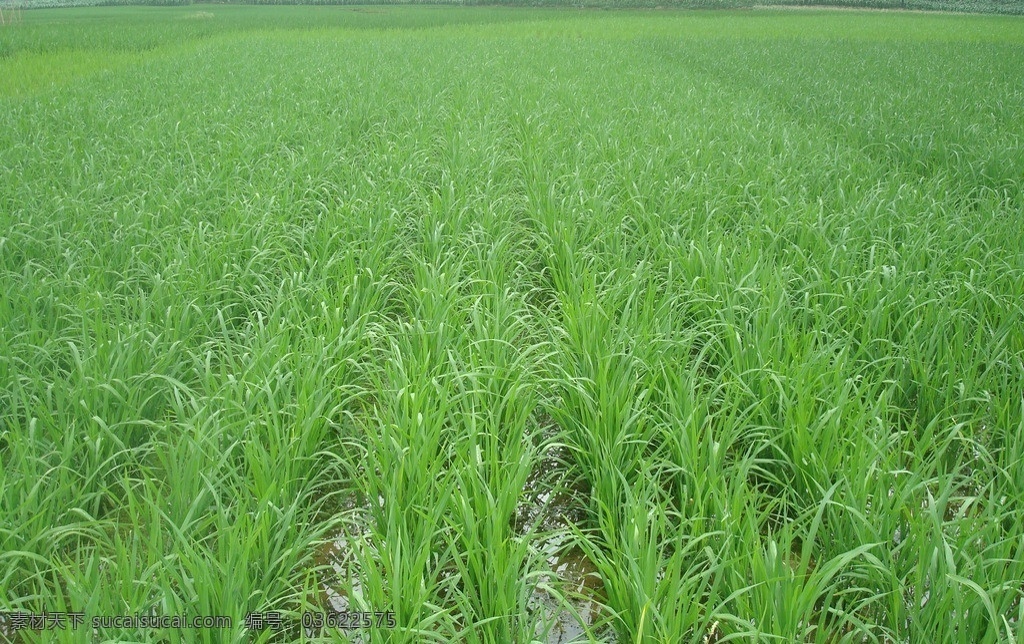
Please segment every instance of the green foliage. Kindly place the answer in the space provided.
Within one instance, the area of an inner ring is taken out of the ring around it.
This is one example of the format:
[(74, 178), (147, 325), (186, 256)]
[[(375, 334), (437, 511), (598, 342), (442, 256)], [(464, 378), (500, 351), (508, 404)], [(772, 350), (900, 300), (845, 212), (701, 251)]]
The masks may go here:
[[(527, 7), (628, 8), (647, 8), (724, 9), (782, 7), (887, 9), (1024, 15), (1024, 4), (1017, 0), (229, 0), (218, 4), (268, 5), (359, 6), (402, 5), (511, 6)], [(0, 7), (44, 8), (96, 6), (188, 6), (194, 4), (194, 0), (2, 0)]]
[(300, 614), (335, 607), (394, 612), (395, 629), (368, 631), (368, 641), (877, 642), (1020, 642), (1024, 620), (1024, 245), (1024, 23), (1010, 17), (792, 11), (614, 12), (488, 7), (204, 7), (39, 10), (0, 35), (0, 431), (0, 610), (230, 615), (228, 631), (104, 629), (103, 641), (277, 641), (242, 627), (247, 612), (281, 610), (291, 628), (277, 640), (301, 640)]

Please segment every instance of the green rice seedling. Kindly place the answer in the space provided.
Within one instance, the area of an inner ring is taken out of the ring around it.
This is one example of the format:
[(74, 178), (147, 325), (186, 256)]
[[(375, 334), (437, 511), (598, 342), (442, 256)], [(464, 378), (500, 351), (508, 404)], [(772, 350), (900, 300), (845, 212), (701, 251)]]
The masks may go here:
[(535, 365), (542, 343), (519, 348), (530, 332), (527, 323), (531, 317), (522, 300), (506, 291), (481, 294), (470, 309), (470, 337), (461, 385), (466, 390), (458, 417), (466, 432), (460, 440), (461, 473), (451, 518), (453, 533), (460, 536), (462, 557), (456, 559), (462, 583), (459, 594), (468, 602), (466, 638), (493, 641), (530, 639), (534, 633), (528, 603), (534, 582), (530, 578), (537, 565), (531, 543), (532, 529), (517, 535), (514, 524), (521, 496), (536, 457), (530, 432), (532, 415), (538, 404)]
[(648, 487), (646, 501), (627, 495), (628, 509), (634, 513), (623, 522), (604, 523), (596, 540), (579, 534), (583, 549), (595, 563), (601, 576), (608, 609), (619, 640), (631, 641), (660, 641), (679, 638), (697, 642), (718, 633), (719, 611), (727, 599), (721, 595), (723, 579), (719, 556), (708, 543), (720, 540), (721, 533), (703, 532), (695, 535), (689, 528), (693, 525), (665, 511), (665, 502), (654, 489)]

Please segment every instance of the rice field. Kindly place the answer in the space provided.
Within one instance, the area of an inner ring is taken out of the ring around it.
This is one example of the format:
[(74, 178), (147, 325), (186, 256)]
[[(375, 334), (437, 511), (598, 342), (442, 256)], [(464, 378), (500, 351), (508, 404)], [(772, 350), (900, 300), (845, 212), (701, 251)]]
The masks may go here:
[[(20, 22), (0, 30), (0, 638), (27, 642), (877, 642), (1017, 642), (1024, 639), (1024, 24), (1022, 18), (838, 11), (619, 11), (430, 7), (201, 7), (25, 10)], [(117, 616), (229, 616), (219, 628), (154, 628), (89, 620)], [(16, 629), (15, 614), (83, 613), (85, 626), (60, 630)], [(354, 628), (328, 627), (353, 611), (378, 618)], [(261, 626), (246, 616), (274, 613), (277, 623)]]

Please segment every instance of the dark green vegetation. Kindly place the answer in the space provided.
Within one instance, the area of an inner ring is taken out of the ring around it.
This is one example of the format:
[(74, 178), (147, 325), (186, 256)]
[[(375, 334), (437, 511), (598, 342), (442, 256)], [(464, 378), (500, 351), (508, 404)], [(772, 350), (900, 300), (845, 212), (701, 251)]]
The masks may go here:
[[(724, 9), (757, 8), (768, 6), (789, 7), (823, 7), (915, 10), (1010, 14), (1024, 14), (1024, 0), (398, 0), (378, 0), (369, 2), (359, 0), (230, 0), (229, 4), (266, 5), (347, 5), (428, 5), (473, 6), (497, 5), (526, 7), (657, 8)], [(103, 5), (193, 6), (193, 0), (2, 0), (0, 7), (46, 8)]]
[[(99, 638), (127, 641), (270, 641), (241, 628), (247, 611), (281, 610), (293, 625), (302, 611), (334, 603), (396, 613), (397, 629), (369, 632), (371, 640), (498, 642), (565, 639), (552, 623), (579, 612), (589, 638), (636, 642), (1020, 642), (1024, 620), (1024, 148), (1024, 23), (1017, 19), (856, 13), (621, 13), (484, 9), (208, 8), (34, 11), (0, 39), (0, 491), (0, 609), (233, 616), (229, 631), (104, 631)], [(558, 570), (565, 562), (596, 575), (583, 583)], [(604, 607), (584, 615), (585, 598)]]

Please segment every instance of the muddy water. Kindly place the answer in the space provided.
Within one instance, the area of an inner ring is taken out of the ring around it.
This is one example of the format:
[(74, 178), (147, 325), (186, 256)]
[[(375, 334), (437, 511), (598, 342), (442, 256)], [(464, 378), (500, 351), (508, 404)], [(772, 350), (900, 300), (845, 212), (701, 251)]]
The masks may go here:
[[(539, 588), (534, 588), (528, 604), (530, 610), (539, 617), (544, 624), (551, 624), (544, 641), (555, 644), (563, 644), (580, 640), (587, 640), (586, 632), (598, 622), (602, 615), (600, 600), (603, 595), (603, 587), (599, 574), (590, 559), (577, 547), (564, 548), (559, 538), (553, 538), (542, 544), (551, 573), (552, 585), (560, 588), (567, 598), (568, 606), (561, 603), (547, 592)], [(541, 637), (542, 633), (538, 631), (537, 636)]]
[(546, 581), (565, 596), (567, 606), (541, 588), (534, 588), (529, 601), (529, 608), (544, 624), (551, 624), (545, 638), (539, 631), (536, 635), (550, 644), (561, 644), (588, 639), (585, 634), (602, 618), (603, 583), (594, 564), (579, 547), (573, 544), (569, 531), (573, 525), (581, 525), (586, 519), (589, 490), (583, 480), (571, 478), (571, 455), (565, 446), (551, 445), (534, 467), (525, 485), (514, 520), (516, 530), (523, 536), (533, 529), (542, 536), (533, 542), (546, 561), (549, 572)]

